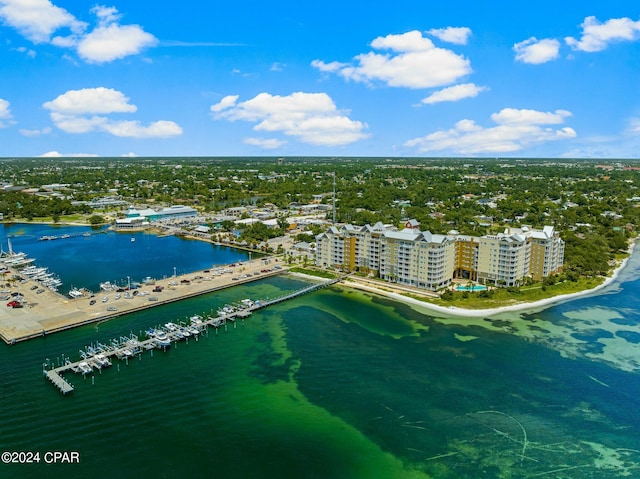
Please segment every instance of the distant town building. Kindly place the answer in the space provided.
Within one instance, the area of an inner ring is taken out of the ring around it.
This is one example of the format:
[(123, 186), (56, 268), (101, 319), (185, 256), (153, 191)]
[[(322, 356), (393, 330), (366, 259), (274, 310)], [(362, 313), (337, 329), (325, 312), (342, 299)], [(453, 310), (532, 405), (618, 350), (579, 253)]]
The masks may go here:
[(160, 210), (146, 209), (140, 210), (130, 207), (126, 214), (126, 218), (136, 218), (141, 217), (150, 222), (177, 219), (181, 218), (196, 217), (197, 215), (197, 210), (189, 206), (173, 205), (172, 206), (163, 208)]
[(138, 230), (148, 228), (150, 224), (143, 216), (137, 216), (139, 217), (125, 218), (120, 218), (116, 219), (114, 227), (117, 230)]
[(422, 232), (414, 220), (408, 220), (403, 230), (381, 224), (361, 226), (345, 225), (339, 227), (333, 226), (316, 237), (316, 265), (320, 267), (362, 272), (375, 275), (384, 280), (430, 290), (437, 290), (447, 286), (455, 279), (462, 278), (486, 284), (505, 286), (517, 286), (527, 277), (537, 280), (561, 271), (564, 259), (564, 242), (552, 226), (545, 226), (541, 231), (524, 226), (520, 228), (507, 228), (504, 233), (478, 237), (461, 235), (454, 230), (445, 235)]

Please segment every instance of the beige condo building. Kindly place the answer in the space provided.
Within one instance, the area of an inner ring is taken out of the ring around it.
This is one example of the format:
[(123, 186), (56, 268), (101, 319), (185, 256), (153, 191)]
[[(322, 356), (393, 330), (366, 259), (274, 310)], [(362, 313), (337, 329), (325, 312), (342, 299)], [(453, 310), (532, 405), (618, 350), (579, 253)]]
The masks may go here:
[(381, 224), (361, 226), (345, 225), (331, 228), (316, 237), (316, 265), (325, 268), (333, 268), (345, 271), (358, 271), (377, 276), (384, 280), (430, 290), (438, 290), (447, 286), (455, 279), (467, 279), (481, 283), (502, 286), (518, 286), (527, 276), (537, 280), (561, 271), (564, 258), (564, 242), (552, 226), (545, 226), (541, 231), (524, 226), (520, 228), (507, 228), (504, 233), (479, 237), (460, 235), (455, 232), (446, 235), (434, 234), (428, 231), (422, 232), (415, 221), (410, 221), (403, 230)]

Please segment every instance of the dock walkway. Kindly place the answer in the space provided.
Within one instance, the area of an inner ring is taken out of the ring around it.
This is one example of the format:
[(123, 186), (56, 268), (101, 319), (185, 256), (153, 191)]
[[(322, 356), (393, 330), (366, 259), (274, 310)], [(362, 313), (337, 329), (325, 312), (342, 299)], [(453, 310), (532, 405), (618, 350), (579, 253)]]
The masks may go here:
[(343, 280), (345, 276), (312, 285), (274, 299), (263, 301), (249, 301), (249, 304), (207, 317), (193, 316), (190, 320), (190, 324), (177, 323), (166, 323), (163, 327), (147, 330), (147, 338), (142, 340), (133, 334), (111, 340), (108, 345), (98, 343), (79, 351), (81, 359), (73, 362), (68, 358), (63, 360), (63, 365), (54, 368), (47, 362), (43, 363), (43, 374), (64, 396), (74, 391), (73, 385), (63, 376), (67, 373), (72, 372), (81, 374), (85, 376), (92, 373), (94, 369), (100, 369), (110, 366), (115, 359), (127, 361), (147, 350), (158, 349), (167, 349), (170, 345), (193, 337), (197, 341), (200, 334), (211, 328), (226, 327), (227, 322), (235, 322), (237, 318), (244, 319), (250, 316), (253, 311), (292, 299), (332, 285)]

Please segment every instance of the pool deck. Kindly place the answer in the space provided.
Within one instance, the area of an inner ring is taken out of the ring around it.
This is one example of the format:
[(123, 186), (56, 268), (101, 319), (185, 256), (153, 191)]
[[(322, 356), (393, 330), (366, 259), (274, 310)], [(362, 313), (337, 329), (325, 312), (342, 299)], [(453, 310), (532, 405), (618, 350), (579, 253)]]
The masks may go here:
[[(23, 308), (15, 308), (4, 306), (9, 300), (0, 305), (0, 338), (8, 345), (90, 323), (106, 320), (134, 312), (189, 298), (240, 284), (279, 274), (287, 271), (285, 265), (271, 260), (271, 264), (265, 264), (265, 259), (256, 259), (231, 268), (232, 272), (216, 276), (212, 274), (214, 267), (208, 272), (198, 271), (183, 275), (156, 280), (154, 284), (144, 285), (137, 289), (138, 295), (125, 299), (125, 293), (121, 292), (120, 299), (116, 299), (116, 292), (96, 292), (93, 298), (86, 297), (74, 299), (46, 289), (40, 295), (30, 288), (35, 285), (41, 286), (36, 281), (16, 282), (10, 292), (20, 292), (26, 300)], [(151, 292), (156, 285), (164, 288), (161, 292)], [(108, 307), (116, 307), (117, 311), (108, 311)], [(273, 265), (279, 265), (279, 269), (273, 269)], [(268, 268), (270, 272), (260, 272)], [(91, 300), (95, 300), (95, 304), (91, 305)], [(158, 298), (154, 302), (149, 299)]]

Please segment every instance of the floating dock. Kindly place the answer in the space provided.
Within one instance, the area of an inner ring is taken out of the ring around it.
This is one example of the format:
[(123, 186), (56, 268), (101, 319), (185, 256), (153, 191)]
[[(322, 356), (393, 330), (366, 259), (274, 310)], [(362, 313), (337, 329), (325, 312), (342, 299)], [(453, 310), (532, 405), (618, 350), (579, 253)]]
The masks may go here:
[(341, 281), (345, 277), (342, 277), (315, 284), (277, 298), (263, 301), (249, 301), (238, 307), (225, 309), (216, 316), (203, 317), (198, 315), (192, 317), (189, 324), (177, 323), (167, 323), (160, 327), (152, 328), (147, 331), (147, 338), (142, 340), (133, 334), (114, 339), (107, 344), (98, 343), (79, 351), (81, 359), (73, 362), (63, 358), (63, 366), (52, 367), (47, 360), (43, 365), (43, 375), (65, 396), (74, 391), (74, 386), (63, 376), (71, 371), (85, 376), (93, 373), (94, 369), (100, 369), (111, 366), (113, 358), (126, 361), (141, 354), (147, 350), (159, 349), (163, 350), (180, 341), (187, 341), (192, 337), (198, 342), (199, 335), (211, 328), (226, 327), (227, 322), (235, 323), (236, 319), (244, 319), (250, 316), (252, 312), (329, 286)]

